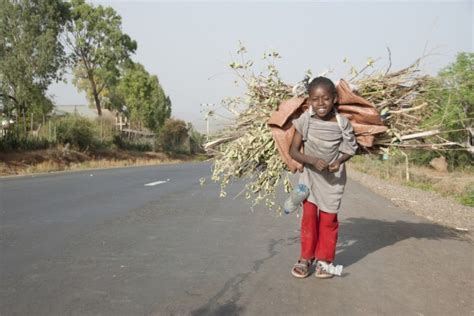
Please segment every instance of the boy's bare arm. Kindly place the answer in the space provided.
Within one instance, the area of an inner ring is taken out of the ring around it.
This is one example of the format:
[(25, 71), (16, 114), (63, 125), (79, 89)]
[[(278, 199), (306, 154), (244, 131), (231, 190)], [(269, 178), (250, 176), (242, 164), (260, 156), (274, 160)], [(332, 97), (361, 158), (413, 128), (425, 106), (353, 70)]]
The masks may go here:
[(353, 157), (352, 155), (345, 153), (342, 152), (342, 156), (338, 159), (336, 159), (340, 161), (340, 163), (342, 163), (348, 160)]
[(300, 152), (299, 149), (301, 147), (302, 141), (302, 136), (296, 131), (295, 131), (290, 148), (290, 156), (295, 160), (303, 164), (308, 164), (314, 166), (317, 170), (321, 171), (327, 168), (328, 167), (328, 163), (321, 159), (320, 159), (306, 155)]
[(341, 164), (350, 159), (352, 156), (346, 153), (342, 153), (342, 156), (336, 160), (328, 166), (328, 171), (333, 172), (337, 172), (339, 169)]

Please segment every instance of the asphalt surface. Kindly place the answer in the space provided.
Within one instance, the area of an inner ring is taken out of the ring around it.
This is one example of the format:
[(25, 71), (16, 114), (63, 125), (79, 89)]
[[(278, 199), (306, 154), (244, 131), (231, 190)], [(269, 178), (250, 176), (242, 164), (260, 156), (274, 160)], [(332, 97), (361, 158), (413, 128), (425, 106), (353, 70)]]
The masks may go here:
[[(0, 315), (474, 315), (474, 259), (473, 244), (456, 231), (430, 222), (395, 206), (355, 182), (349, 181), (340, 216), (340, 230), (336, 262), (345, 266), (343, 276), (321, 281), (312, 276), (302, 280), (293, 278), (289, 271), (299, 254), (299, 218), (294, 215), (279, 216), (261, 206), (253, 208), (242, 196), (234, 198), (241, 190), (242, 184), (236, 184), (231, 187), (226, 198), (219, 198), (219, 186), (209, 180), (210, 164), (196, 163), (67, 173), (0, 179)], [(206, 184), (201, 187), (198, 180), (207, 176)]]

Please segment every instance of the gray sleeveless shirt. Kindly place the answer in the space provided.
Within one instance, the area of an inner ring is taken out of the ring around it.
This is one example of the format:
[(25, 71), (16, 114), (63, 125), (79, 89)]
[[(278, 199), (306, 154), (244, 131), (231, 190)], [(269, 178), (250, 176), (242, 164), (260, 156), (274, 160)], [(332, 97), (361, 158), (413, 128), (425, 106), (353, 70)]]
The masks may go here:
[[(341, 157), (343, 152), (353, 156), (357, 149), (357, 145), (353, 129), (348, 119), (343, 116), (336, 113), (338, 117), (338, 121), (325, 121), (318, 118), (308, 110), (292, 122), (296, 129), (302, 136), (304, 144), (304, 154), (322, 159), (330, 163)], [(320, 171), (309, 165), (305, 165), (303, 171), (300, 175), (299, 183), (305, 184), (310, 190), (309, 201), (317, 205), (320, 210), (329, 213), (338, 213), (347, 178), (346, 175), (345, 165), (342, 163), (338, 172)]]

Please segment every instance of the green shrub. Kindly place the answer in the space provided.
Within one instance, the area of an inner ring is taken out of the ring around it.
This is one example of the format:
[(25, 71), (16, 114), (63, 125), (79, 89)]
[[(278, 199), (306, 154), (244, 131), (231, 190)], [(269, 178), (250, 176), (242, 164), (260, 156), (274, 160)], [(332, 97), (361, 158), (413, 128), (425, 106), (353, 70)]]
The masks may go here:
[(79, 149), (85, 149), (93, 146), (95, 142), (94, 133), (94, 127), (93, 123), (89, 120), (85, 118), (78, 116), (74, 115), (72, 116), (67, 116), (58, 120), (56, 130), (56, 136), (58, 143), (65, 144), (69, 143), (70, 145)]
[[(191, 127), (189, 131), (190, 143), (190, 152), (191, 154), (204, 153), (205, 151), (203, 145), (204, 144), (206, 139), (205, 135), (204, 135), (193, 129), (191, 124)], [(190, 126), (190, 124), (187, 125)]]
[(412, 162), (417, 165), (429, 165), (430, 161), (435, 158), (442, 156), (446, 158), (450, 170), (461, 169), (474, 164), (474, 159), (472, 154), (466, 151), (461, 150), (441, 151), (411, 150), (413, 151), (406, 151), (410, 158), (410, 162)]
[[(474, 116), (474, 53), (463, 52), (458, 54), (456, 61), (446, 67), (433, 79), (427, 92), (423, 97), (431, 106), (431, 111), (426, 114), (421, 123), (421, 127), (426, 130), (433, 129), (439, 129), (444, 131), (441, 135), (433, 136), (433, 138), (442, 137), (446, 140), (462, 144), (466, 144), (472, 141), (468, 129), (472, 127), (472, 119)], [(449, 150), (437, 151), (429, 151), (415, 150), (410, 152), (410, 157), (413, 162), (419, 164), (427, 164), (434, 158), (442, 155), (446, 158), (451, 169), (461, 167), (472, 165), (474, 162), (474, 156), (466, 150), (459, 147), (450, 147)], [(431, 142), (428, 137), (427, 142)]]
[(465, 192), (460, 196), (458, 197), (458, 201), (462, 204), (467, 206), (474, 207), (474, 189), (470, 189)]
[(160, 131), (157, 141), (160, 145), (164, 152), (179, 154), (177, 153), (185, 154), (189, 154), (189, 148), (186, 143), (186, 140), (188, 140), (188, 126), (184, 121), (177, 119), (170, 118), (166, 120), (164, 125)]
[(47, 149), (55, 143), (50, 142), (46, 139), (42, 138), (30, 137), (13, 133), (11, 133), (1, 138), (0, 139), (0, 151), (17, 150), (34, 150)]
[(118, 148), (126, 150), (143, 151), (153, 151), (153, 145), (148, 142), (140, 141), (129, 141), (125, 139), (124, 139), (119, 135), (115, 135), (113, 139), (113, 144), (117, 146)]

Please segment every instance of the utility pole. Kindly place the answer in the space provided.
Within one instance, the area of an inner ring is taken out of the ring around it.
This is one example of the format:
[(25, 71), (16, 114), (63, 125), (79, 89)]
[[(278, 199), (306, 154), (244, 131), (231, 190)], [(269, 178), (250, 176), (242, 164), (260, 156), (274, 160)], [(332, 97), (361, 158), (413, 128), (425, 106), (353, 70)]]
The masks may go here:
[(206, 123), (206, 141), (209, 141), (209, 117), (208, 112), (205, 117)]
[(206, 139), (207, 143), (209, 141), (210, 131), (210, 118), (214, 115), (214, 111), (210, 109), (216, 104), (210, 103), (201, 103), (202, 108), (203, 107), (206, 107), (205, 113), (206, 127)]

